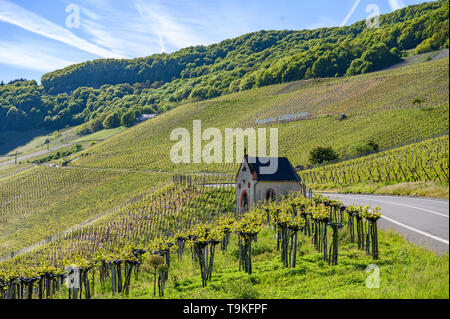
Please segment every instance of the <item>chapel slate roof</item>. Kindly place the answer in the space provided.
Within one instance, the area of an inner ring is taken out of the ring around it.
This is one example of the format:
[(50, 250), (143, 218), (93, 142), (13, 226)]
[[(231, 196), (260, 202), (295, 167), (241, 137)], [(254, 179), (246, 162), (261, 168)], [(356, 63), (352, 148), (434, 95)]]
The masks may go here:
[[(301, 180), (294, 168), (286, 157), (251, 157), (245, 154), (245, 159), (250, 167), (251, 173), (256, 172), (258, 181), (291, 181), (301, 183)], [(260, 174), (260, 167), (268, 167), (270, 164), (269, 160), (278, 160), (278, 164), (277, 171), (272, 174)]]

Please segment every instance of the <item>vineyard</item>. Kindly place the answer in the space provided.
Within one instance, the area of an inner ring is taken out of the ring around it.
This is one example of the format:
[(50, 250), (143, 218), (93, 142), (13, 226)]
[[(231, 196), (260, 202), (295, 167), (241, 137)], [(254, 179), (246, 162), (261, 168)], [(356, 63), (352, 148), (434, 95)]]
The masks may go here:
[[(281, 123), (274, 123), (273, 127), (279, 127), (279, 153), (283, 156), (287, 156), (294, 166), (309, 164), (308, 157), (310, 150), (319, 145), (326, 146), (331, 144), (341, 157), (351, 155), (352, 146), (372, 140), (382, 148), (409, 143), (448, 131), (449, 114), (448, 109), (448, 58), (344, 79), (315, 79), (303, 81), (298, 84), (280, 84), (233, 94), (211, 100), (184, 104), (153, 119), (123, 132), (84, 151), (85, 155), (71, 164), (77, 166), (142, 170), (168, 171), (180, 173), (189, 172), (234, 172), (238, 167), (234, 164), (212, 164), (207, 166), (199, 164), (173, 164), (170, 160), (170, 150), (174, 143), (169, 140), (171, 131), (175, 128), (186, 128), (192, 133), (193, 120), (202, 120), (202, 128), (212, 127), (219, 128), (254, 127), (256, 119), (267, 118), (305, 112), (310, 114), (310, 119)], [(338, 120), (340, 113), (345, 113), (348, 118), (342, 122)], [(416, 98), (423, 98), (421, 105), (413, 103)]]
[(33, 164), (26, 163), (28, 164), (18, 165), (6, 165), (1, 167), (0, 170), (0, 181), (5, 179), (11, 176), (15, 175), (32, 167), (33, 167)]
[(368, 182), (374, 183), (385, 182), (415, 182), (419, 181), (442, 182), (448, 182), (449, 176), (449, 135), (431, 139), (371, 155), (335, 164), (325, 165), (309, 170), (298, 172), (302, 180), (309, 184), (327, 184), (344, 185)]
[[(58, 247), (64, 246), (64, 241), (71, 242), (67, 246), (68, 250), (61, 251), (61, 255), (49, 254), (50, 258), (69, 256), (80, 253), (85, 242), (85, 238), (90, 238), (94, 232), (99, 239), (104, 237), (105, 232), (113, 236), (101, 244), (102, 248), (106, 245), (114, 245), (119, 248), (125, 243), (137, 241), (166, 235), (180, 228), (215, 218), (219, 215), (234, 213), (234, 193), (230, 187), (225, 191), (220, 188), (212, 188), (206, 192), (207, 187), (202, 186), (184, 185), (171, 183), (166, 186), (161, 185), (151, 193), (144, 196), (101, 218), (91, 225), (72, 232), (61, 237), (59, 241), (54, 241), (51, 245)], [(197, 178), (194, 183), (203, 183), (204, 179)], [(75, 239), (80, 240), (80, 245), (73, 245)], [(83, 255), (91, 256), (91, 252), (83, 251)], [(138, 226), (138, 229), (128, 227), (131, 225)], [(41, 251), (35, 252), (41, 256)], [(145, 233), (145, 238), (140, 238)], [(95, 249), (95, 245), (89, 248)], [(53, 263), (54, 259), (49, 261)]]
[(0, 257), (44, 239), (104, 212), (126, 204), (136, 196), (152, 191), (152, 188), (170, 180), (170, 176), (166, 174), (145, 173), (141, 172), (137, 173), (115, 170), (98, 170), (74, 168), (62, 168), (36, 167), (19, 174), (0, 181)]
[[(0, 266), (0, 284), (2, 288), (2, 298), (8, 299), (55, 298), (88, 299), (100, 293), (103, 298), (114, 296), (126, 297), (135, 283), (144, 277), (153, 287), (153, 297), (164, 297), (166, 286), (170, 287), (172, 267), (182, 262), (184, 267), (194, 267), (202, 284), (195, 289), (207, 289), (220, 271), (214, 263), (230, 252), (231, 247), (237, 250), (237, 271), (251, 275), (260, 268), (254, 265), (254, 249), (258, 250), (259, 234), (272, 233), (270, 247), (278, 256), (277, 261), (283, 269), (296, 269), (298, 265), (313, 257), (314, 261), (324, 270), (339, 266), (342, 252), (340, 245), (344, 245), (344, 264), (349, 253), (362, 258), (364, 263), (371, 259), (383, 263), (384, 252), (380, 250), (377, 226), (381, 213), (376, 209), (348, 206), (321, 196), (309, 199), (299, 195), (286, 198), (279, 202), (270, 202), (241, 215), (235, 213), (234, 189), (223, 184), (215, 186), (204, 186), (215, 184), (214, 178), (191, 176), (162, 187), (150, 195), (90, 225), (63, 236), (55, 241), (9, 260)], [(314, 252), (305, 254), (305, 247), (313, 247)]]
[[(170, 133), (174, 128), (186, 128), (191, 134), (193, 120), (202, 120), (202, 128), (246, 128), (255, 126), (255, 120), (308, 112), (308, 119), (271, 124), (279, 129), (279, 156), (288, 157), (293, 166), (309, 166), (309, 152), (317, 146), (333, 146), (341, 159), (351, 157), (356, 146), (372, 140), (384, 151), (370, 155), (299, 171), (299, 175), (308, 187), (320, 184), (346, 185), (374, 183), (431, 182), (448, 186), (449, 163), (448, 58), (347, 78), (311, 79), (244, 91), (209, 100), (186, 103), (131, 128), (96, 134), (97, 143), (71, 156), (69, 167), (48, 167), (23, 164), (0, 170), (0, 261), (0, 290), (2, 299), (68, 298), (73, 299), (136, 297), (175, 298), (243, 298), (398, 297), (403, 296), (448, 298), (448, 256), (439, 256), (407, 243), (402, 237), (377, 230), (377, 221), (382, 214), (377, 208), (345, 206), (339, 202), (318, 196), (307, 198), (300, 194), (261, 206), (245, 214), (236, 214), (234, 176), (239, 164), (172, 164)], [(384, 289), (367, 291), (365, 287), (366, 267), (374, 262), (383, 270)], [(346, 113), (346, 120), (338, 120), (341, 113)]]
[(158, 243), (157, 238), (165, 238), (170, 234), (174, 234), (180, 230), (187, 229), (194, 225), (215, 220), (223, 216), (234, 216), (235, 212), (233, 189), (209, 188), (199, 185), (199, 182), (205, 183), (206, 177), (199, 179), (187, 179), (184, 184), (177, 183), (162, 187), (153, 193), (140, 200), (106, 216), (92, 224), (64, 235), (48, 244), (14, 258), (4, 263), (1, 268), (14, 272), (26, 271), (36, 267), (53, 267), (60, 270), (66, 261), (70, 259), (70, 264), (79, 263), (88, 260), (92, 262), (100, 255), (120, 254), (126, 250), (127, 254), (130, 247), (145, 247), (149, 245)]

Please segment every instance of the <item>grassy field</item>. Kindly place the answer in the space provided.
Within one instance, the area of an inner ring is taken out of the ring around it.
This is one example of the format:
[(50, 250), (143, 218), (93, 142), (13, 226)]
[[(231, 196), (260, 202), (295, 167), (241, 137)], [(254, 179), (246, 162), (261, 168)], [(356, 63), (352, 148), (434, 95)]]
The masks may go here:
[(100, 131), (87, 135), (73, 141), (73, 143), (78, 143), (88, 141), (101, 141), (106, 139), (112, 136), (125, 130), (127, 128), (123, 126), (119, 126), (121, 127), (110, 129), (104, 129)]
[[(90, 142), (95, 142), (102, 141), (126, 129), (126, 127), (120, 127), (112, 129), (106, 129), (81, 137), (76, 134), (77, 127), (63, 130), (51, 132), (50, 131), (40, 130), (20, 132), (10, 131), (0, 133), (0, 164), (6, 161), (13, 159), (16, 154), (16, 150), (19, 158), (26, 155), (32, 155), (38, 152), (43, 153), (47, 150), (54, 153), (63, 148), (67, 148), (67, 145), (77, 144), (90, 145)], [(42, 154), (32, 157), (35, 158), (42, 155)], [(50, 143), (45, 143), (47, 139)]]
[(437, 58), (448, 57), (448, 49), (446, 49), (419, 54), (415, 54), (415, 49), (413, 49), (408, 51), (408, 56), (403, 58), (403, 61), (389, 68), (390, 69), (394, 69), (420, 63), (426, 62), (437, 59)]
[[(254, 271), (252, 276), (238, 270), (238, 261), (237, 240), (233, 239), (226, 253), (219, 252), (215, 254), (214, 270), (211, 281), (206, 288), (202, 288), (198, 265), (191, 260), (190, 251), (186, 251), (182, 261), (173, 256), (164, 298), (189, 299), (193, 298), (272, 299), (284, 299), (357, 298), (368, 299), (375, 298), (440, 298), (449, 299), (449, 255), (440, 256), (408, 243), (402, 237), (390, 232), (379, 232), (380, 258), (376, 262), (350, 242), (347, 232), (340, 240), (339, 264), (331, 267), (323, 260), (323, 256), (315, 251), (309, 237), (301, 237), (298, 252), (298, 262), (296, 268), (283, 268), (275, 243), (273, 230), (265, 229), (258, 237), (258, 241), (253, 246), (253, 263)], [(139, 280), (132, 283), (129, 296), (122, 294), (111, 295), (108, 283), (92, 298), (153, 298), (153, 274), (143, 273)], [(369, 264), (378, 265), (380, 273), (380, 289), (370, 289), (366, 287), (366, 279), (372, 273), (365, 270)], [(66, 297), (64, 292), (62, 298)]]
[[(279, 155), (288, 157), (294, 166), (307, 164), (309, 152), (313, 147), (330, 145), (343, 157), (349, 155), (354, 146), (372, 139), (382, 148), (410, 142), (448, 131), (449, 116), (448, 105), (448, 59), (442, 59), (395, 69), (342, 79), (318, 79), (271, 86), (230, 95), (207, 101), (185, 104), (158, 117), (116, 135), (104, 142), (99, 143), (84, 153), (88, 155), (78, 160), (75, 165), (94, 167), (113, 167), (143, 170), (149, 169), (153, 170), (186, 172), (199, 171), (219, 171), (233, 173), (237, 166), (233, 164), (199, 164), (173, 165), (169, 159), (170, 149), (175, 144), (168, 139), (173, 128), (185, 128), (192, 132), (192, 121), (201, 118), (203, 128), (214, 127), (219, 129), (241, 127), (254, 127), (256, 119), (260, 119), (301, 112), (309, 112), (310, 119), (272, 125), (279, 128)], [(344, 121), (338, 121), (338, 115), (343, 112), (347, 113), (348, 119)], [(423, 98), (424, 102), (420, 106), (412, 103), (417, 98)]]
[(18, 132), (8, 131), (4, 131), (0, 132), (0, 162), (6, 158), (2, 156), (15, 154), (16, 150), (19, 154), (27, 153), (31, 147), (32, 148), (42, 147), (45, 140), (42, 136), (48, 136), (49, 138), (51, 132), (46, 130), (31, 130), (33, 131)]
[[(51, 132), (52, 131), (40, 130), (20, 132), (10, 131), (0, 133), (0, 139), (5, 141), (1, 150), (0, 155), (7, 155), (12, 156), (16, 154), (16, 150), (19, 156), (27, 155), (38, 151), (45, 150), (48, 148), (53, 148), (70, 143), (77, 138), (74, 128), (64, 130)], [(50, 140), (48, 144), (45, 143), (46, 140)], [(5, 158), (0, 156), (0, 160)]]

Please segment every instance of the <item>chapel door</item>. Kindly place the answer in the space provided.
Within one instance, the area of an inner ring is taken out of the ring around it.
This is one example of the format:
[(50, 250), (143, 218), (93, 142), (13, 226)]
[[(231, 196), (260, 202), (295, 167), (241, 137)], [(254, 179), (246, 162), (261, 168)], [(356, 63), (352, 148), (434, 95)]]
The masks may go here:
[(241, 211), (243, 211), (244, 212), (248, 210), (248, 195), (246, 191), (244, 191), (241, 198)]
[(266, 202), (273, 201), (275, 200), (275, 191), (272, 189), (268, 189), (266, 193)]

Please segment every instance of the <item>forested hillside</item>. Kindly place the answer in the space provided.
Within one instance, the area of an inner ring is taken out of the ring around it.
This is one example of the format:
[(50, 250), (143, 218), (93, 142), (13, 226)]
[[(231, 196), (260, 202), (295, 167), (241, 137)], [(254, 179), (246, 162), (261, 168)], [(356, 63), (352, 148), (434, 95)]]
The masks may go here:
[(126, 60), (106, 59), (90, 61), (44, 75), (39, 86), (35, 81), (20, 81), (0, 86), (0, 130), (26, 130), (38, 128), (55, 129), (86, 123), (79, 133), (93, 132), (104, 127), (108, 128), (130, 123), (126, 120), (142, 113), (160, 113), (175, 107), (184, 100), (195, 101), (272, 84), (312, 78), (335, 77), (365, 73), (385, 68), (397, 63), (412, 50), (418, 54), (448, 47), (448, 1), (443, 0), (408, 7), (380, 17), (380, 28), (368, 29), (364, 20), (347, 27), (326, 28), (314, 30), (290, 31), (262, 31), (245, 35), (208, 46), (189, 47), (171, 54), (158, 54), (143, 58)]

